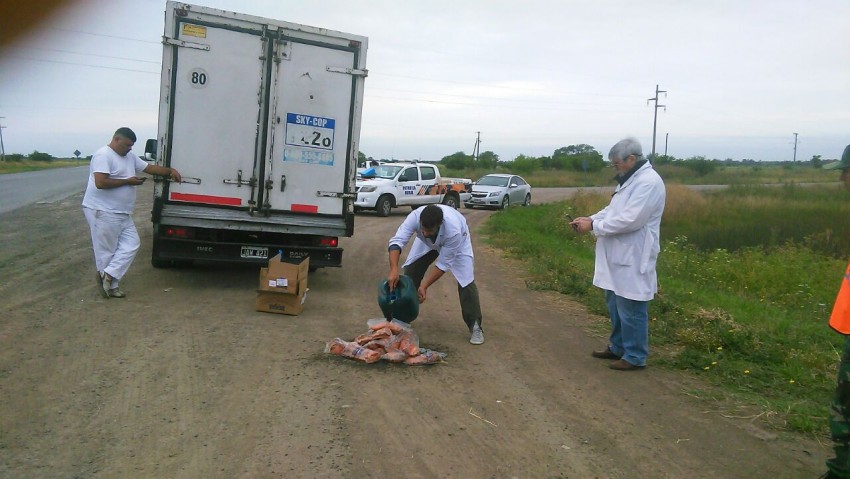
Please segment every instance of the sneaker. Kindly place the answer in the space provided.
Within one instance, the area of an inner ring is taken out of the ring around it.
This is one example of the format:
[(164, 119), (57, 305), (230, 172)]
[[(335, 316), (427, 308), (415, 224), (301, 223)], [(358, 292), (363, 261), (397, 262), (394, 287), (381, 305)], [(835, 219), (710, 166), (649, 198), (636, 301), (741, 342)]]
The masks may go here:
[(470, 343), (474, 345), (479, 345), (484, 343), (484, 335), (483, 331), (478, 324), (475, 324), (472, 331), (470, 339)]
[(116, 298), (123, 298), (127, 295), (117, 287), (115, 288), (109, 289), (108, 292), (109, 297)]
[(96, 280), (98, 289), (104, 298), (109, 298), (109, 290), (111, 286), (111, 280), (107, 280), (104, 273), (100, 272), (96, 272)]

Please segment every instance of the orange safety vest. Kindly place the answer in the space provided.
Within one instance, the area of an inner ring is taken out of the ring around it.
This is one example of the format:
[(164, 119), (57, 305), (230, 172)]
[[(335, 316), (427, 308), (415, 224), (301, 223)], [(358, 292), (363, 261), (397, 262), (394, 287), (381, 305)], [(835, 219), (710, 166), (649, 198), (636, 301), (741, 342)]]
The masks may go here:
[(838, 332), (846, 335), (850, 333), (850, 263), (846, 269), (833, 309), (829, 322), (829, 325)]

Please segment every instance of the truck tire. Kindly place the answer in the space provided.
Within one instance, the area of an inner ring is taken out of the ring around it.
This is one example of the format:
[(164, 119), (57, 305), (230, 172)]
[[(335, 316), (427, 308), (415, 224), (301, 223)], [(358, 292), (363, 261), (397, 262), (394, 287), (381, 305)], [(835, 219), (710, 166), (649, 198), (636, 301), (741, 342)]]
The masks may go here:
[(385, 217), (389, 215), (391, 211), (392, 207), (392, 200), (390, 195), (384, 195), (380, 197), (376, 203), (377, 216), (381, 217)]
[(449, 206), (455, 209), (458, 209), (460, 205), (459, 196), (454, 193), (447, 193), (444, 197), (442, 204)]
[(510, 201), (509, 196), (508, 197), (507, 195), (503, 197), (500, 207), (500, 209), (504, 210), (505, 209), (510, 205)]

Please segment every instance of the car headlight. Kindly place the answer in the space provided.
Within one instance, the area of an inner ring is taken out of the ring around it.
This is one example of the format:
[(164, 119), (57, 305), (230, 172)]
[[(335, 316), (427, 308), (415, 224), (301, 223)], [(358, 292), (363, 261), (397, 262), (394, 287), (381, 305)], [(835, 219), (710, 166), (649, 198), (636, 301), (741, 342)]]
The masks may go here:
[(497, 191), (495, 192), (493, 192), (489, 193), (488, 197), (493, 197), (502, 195), (501, 194), (501, 192)]
[(360, 188), (359, 192), (363, 192), (365, 193), (370, 192), (374, 192), (377, 188), (376, 186), (372, 185), (368, 186), (364, 186)]

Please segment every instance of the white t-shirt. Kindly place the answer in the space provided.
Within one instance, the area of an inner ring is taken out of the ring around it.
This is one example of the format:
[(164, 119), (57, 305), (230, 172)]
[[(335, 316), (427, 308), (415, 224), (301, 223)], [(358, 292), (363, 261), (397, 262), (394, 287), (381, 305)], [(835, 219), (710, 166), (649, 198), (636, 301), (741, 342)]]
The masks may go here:
[(90, 165), (90, 173), (86, 190), (83, 200), (82, 206), (92, 209), (117, 213), (132, 214), (136, 199), (136, 185), (125, 185), (114, 188), (98, 189), (95, 184), (94, 173), (106, 173), (110, 178), (119, 179), (124, 179), (132, 177), (144, 171), (148, 164), (131, 151), (124, 157), (118, 155), (112, 148), (107, 145), (94, 152)]

